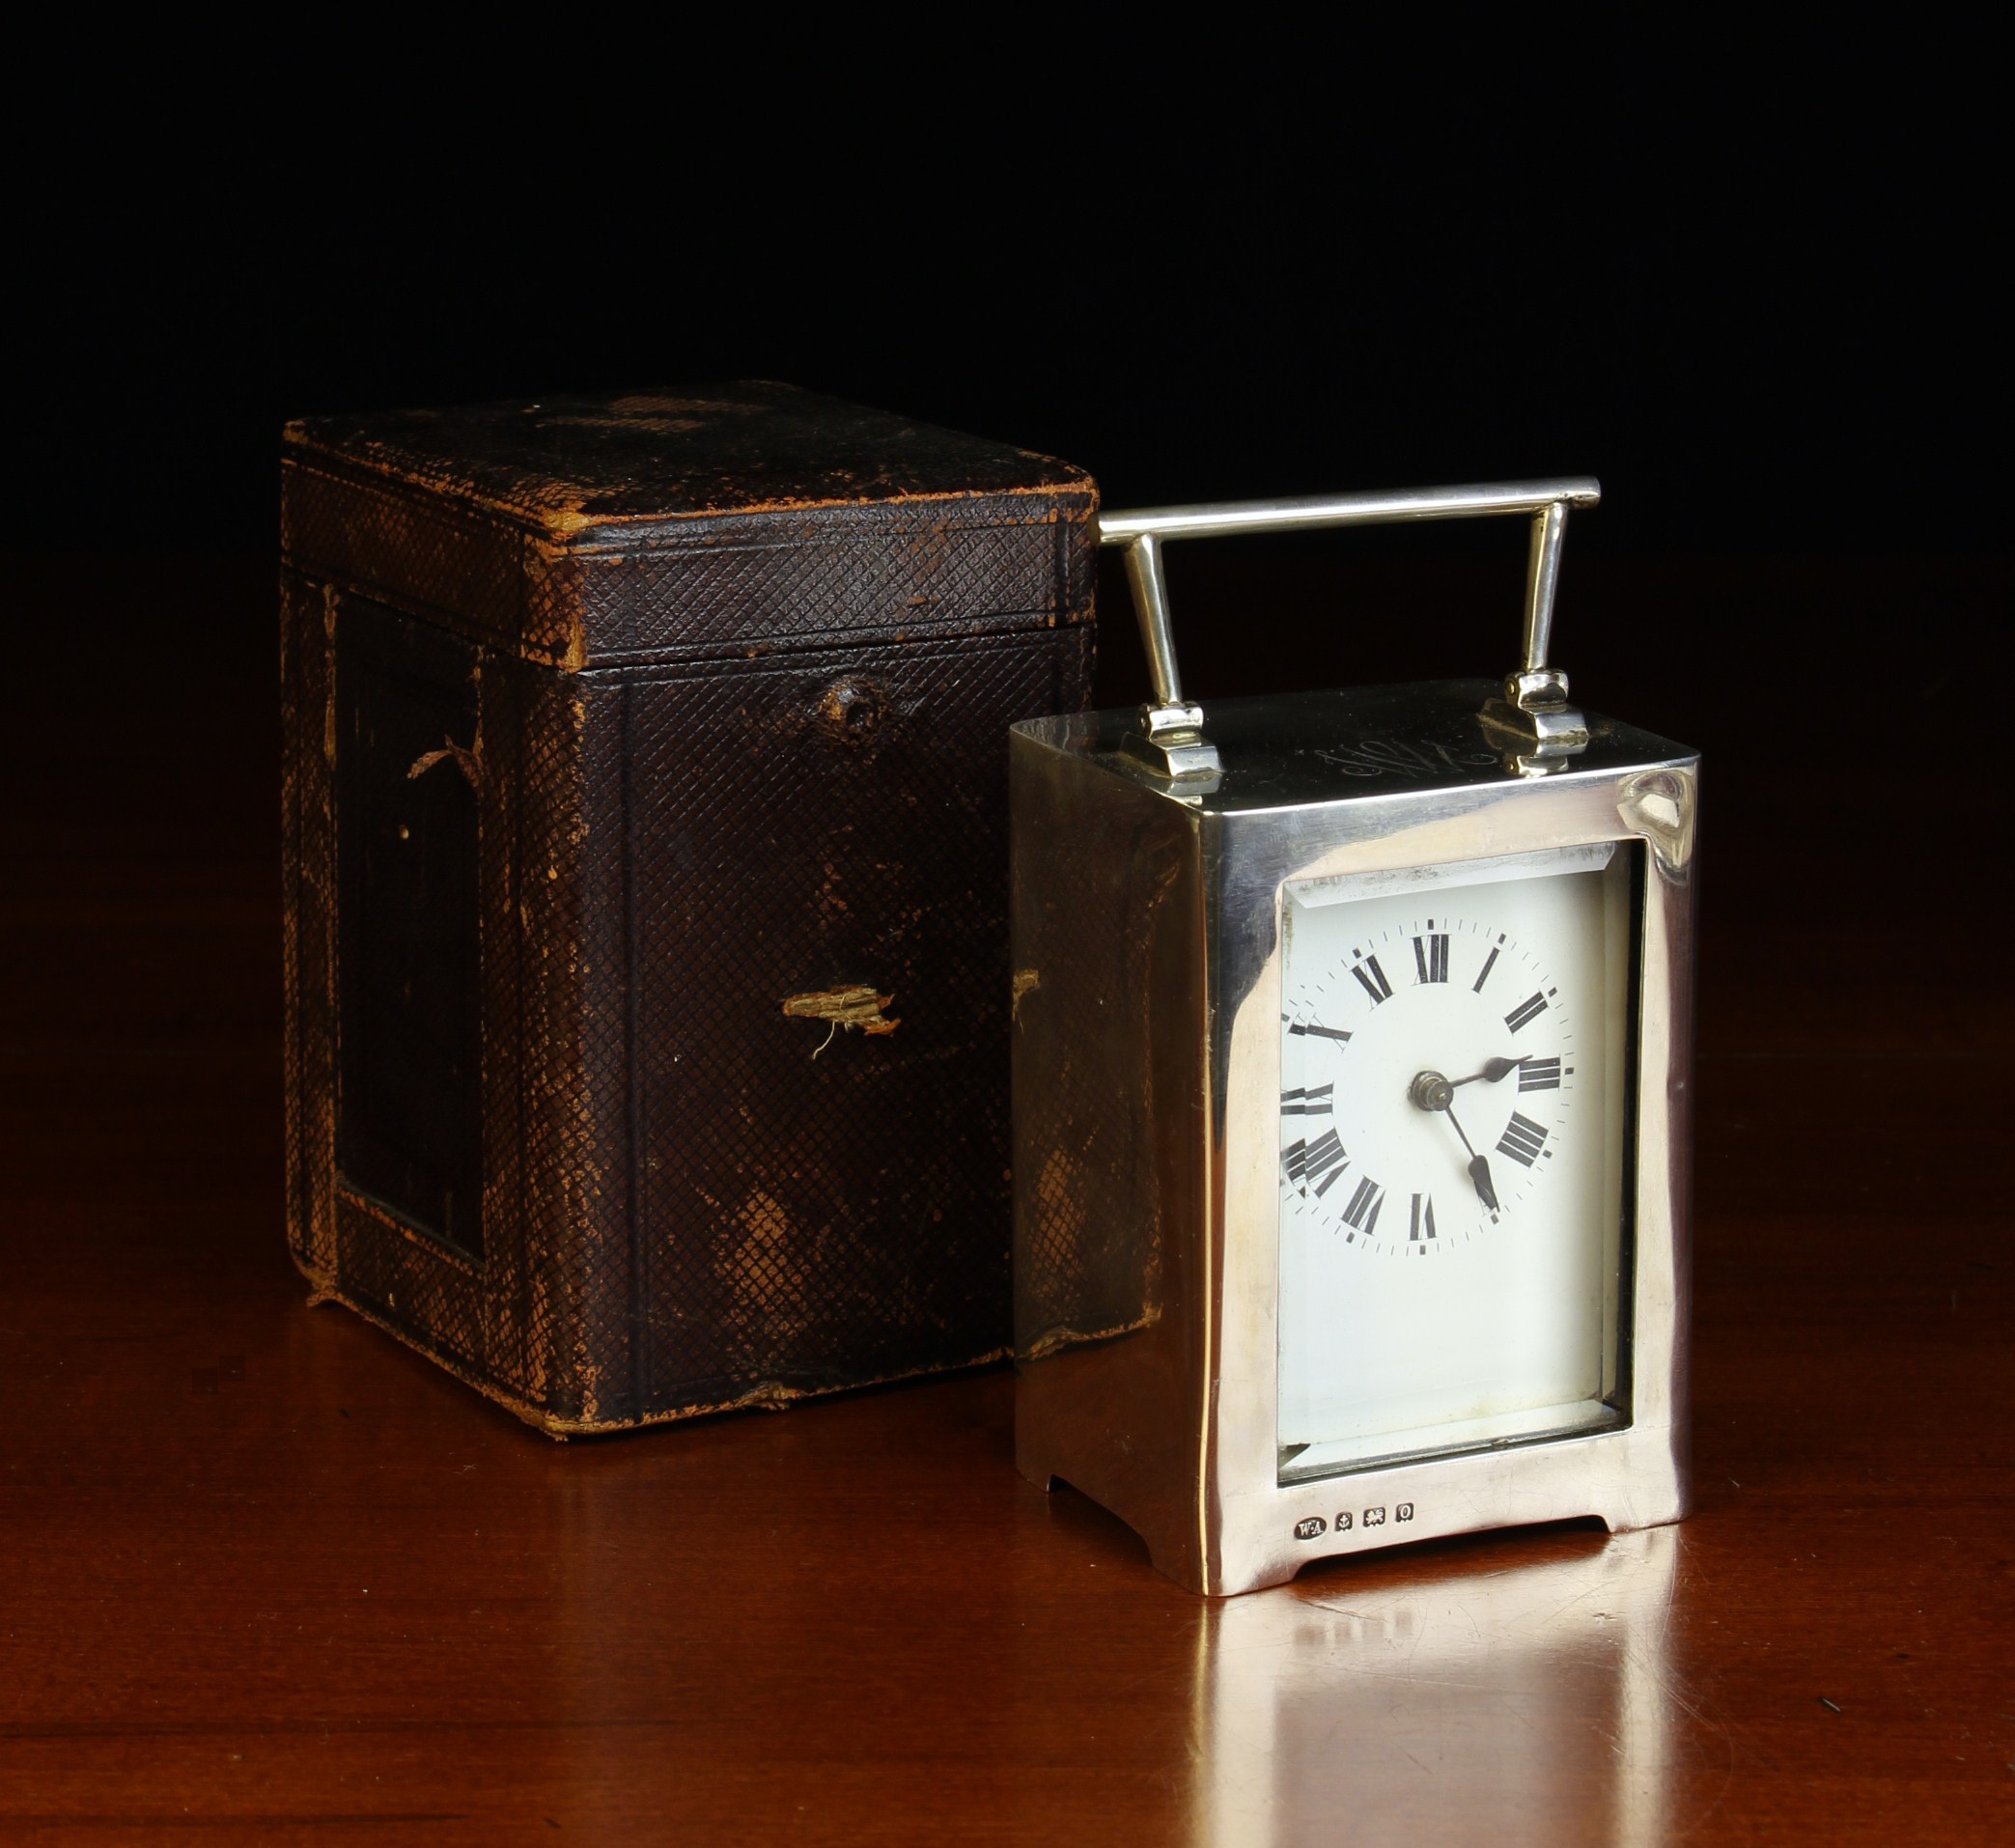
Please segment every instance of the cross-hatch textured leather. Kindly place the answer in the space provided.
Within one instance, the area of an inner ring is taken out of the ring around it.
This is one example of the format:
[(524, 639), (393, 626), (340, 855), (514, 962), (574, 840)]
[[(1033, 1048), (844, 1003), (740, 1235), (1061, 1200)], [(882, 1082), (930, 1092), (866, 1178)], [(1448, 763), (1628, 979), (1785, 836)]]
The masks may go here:
[(301, 421), (286, 431), (283, 498), (290, 1245), (310, 1279), (552, 1433), (606, 1429), (970, 1364), (1009, 1346), (1005, 727), (1016, 718), (1083, 708), (1089, 688), (1093, 483), (1070, 465), (771, 384)]

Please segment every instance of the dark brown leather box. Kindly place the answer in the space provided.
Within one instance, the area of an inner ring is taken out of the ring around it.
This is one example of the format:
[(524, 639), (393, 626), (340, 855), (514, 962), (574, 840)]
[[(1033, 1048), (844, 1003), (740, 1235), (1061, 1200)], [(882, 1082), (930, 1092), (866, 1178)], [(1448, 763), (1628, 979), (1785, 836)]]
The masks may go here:
[(1006, 725), (1086, 703), (1090, 663), (1093, 483), (1072, 465), (764, 382), (693, 390), (298, 421), (284, 434), (283, 547), (290, 1245), (309, 1279), (551, 1434), (603, 1430), (976, 1363), (1008, 1347)]

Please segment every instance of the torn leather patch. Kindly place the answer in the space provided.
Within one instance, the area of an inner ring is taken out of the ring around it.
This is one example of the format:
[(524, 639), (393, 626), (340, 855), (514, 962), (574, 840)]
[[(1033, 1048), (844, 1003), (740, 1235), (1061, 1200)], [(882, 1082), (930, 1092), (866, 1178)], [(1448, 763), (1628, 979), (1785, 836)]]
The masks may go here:
[(783, 1000), (782, 1012), (786, 1016), (828, 1022), (836, 1032), (839, 1028), (857, 1029), (869, 1035), (884, 1035), (894, 1032), (901, 1021), (885, 1017), (883, 1011), (893, 1000), (893, 994), (880, 994), (871, 984), (845, 985), (827, 991), (798, 994)]

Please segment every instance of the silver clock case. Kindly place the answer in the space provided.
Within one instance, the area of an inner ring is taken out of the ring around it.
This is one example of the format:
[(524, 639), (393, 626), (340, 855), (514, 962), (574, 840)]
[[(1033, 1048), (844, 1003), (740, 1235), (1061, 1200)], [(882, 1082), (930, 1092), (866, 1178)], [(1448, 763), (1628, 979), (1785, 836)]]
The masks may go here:
[[(1616, 1532), (1675, 1521), (1686, 1512), (1693, 844), (1698, 757), (1691, 749), (1591, 714), (1586, 747), (1561, 761), (1512, 755), (1480, 714), (1494, 686), (1461, 681), (1212, 703), (1208, 729), (1223, 765), (1216, 779), (1166, 781), (1124, 748), (1137, 715), (1116, 711), (1023, 722), (1011, 731), (1017, 1451), (1022, 1473), (1046, 1488), (1059, 1478), (1092, 1497), (1142, 1534), (1159, 1570), (1194, 1590), (1220, 1596), (1285, 1582), (1313, 1559), (1471, 1530), (1594, 1515)], [(1282, 888), (1291, 882), (1611, 842), (1633, 845), (1637, 880), (1629, 1043), (1617, 1391), (1621, 1427), (1373, 1465), (1307, 1481), (1280, 1482), (1276, 1440)]]

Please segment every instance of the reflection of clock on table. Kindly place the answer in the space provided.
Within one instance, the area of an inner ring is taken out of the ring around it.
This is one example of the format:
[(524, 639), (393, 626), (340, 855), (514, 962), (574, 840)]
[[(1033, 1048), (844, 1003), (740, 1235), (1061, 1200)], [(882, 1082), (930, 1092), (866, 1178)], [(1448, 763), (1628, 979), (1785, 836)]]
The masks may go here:
[[(1677, 1563), (1676, 1533), (1654, 1527), (1601, 1546), (1554, 1547), (1521, 1564), (1495, 1547), (1469, 1560), (1445, 1559), (1414, 1578), (1385, 1572), (1347, 1596), (1230, 1599), (1205, 1612), (1194, 1661), (1199, 1844), (1226, 1848), (1293, 1837), (1278, 1818), (1299, 1814), (1332, 1817), (1331, 1838), (1439, 1843), (1474, 1838), (1478, 1814), (1493, 1816), (1492, 1841), (1551, 1844), (1579, 1833), (1624, 1845), (1656, 1842), (1670, 1834), (1661, 1772), (1672, 1763), (1685, 1715), (1674, 1697), (1670, 1608)], [(1391, 1767), (1434, 1766), (1405, 1796), (1403, 1831), (1389, 1827)], [(1562, 1827), (1562, 1791), (1573, 1790), (1581, 1828)]]
[[(1279, 1582), (1310, 1558), (1437, 1534), (1593, 1513), (1617, 1529), (1671, 1521), (1683, 1511), (1687, 1104), (1694, 754), (1574, 708), (1546, 657), (1565, 509), (1595, 501), (1593, 483), (1574, 481), (1298, 503), (1106, 515), (1101, 537), (1127, 546), (1156, 684), (1154, 707), (1017, 726), (1014, 740), (1018, 1448), (1027, 1474), (1073, 1483), (1134, 1525), (1170, 1576), (1213, 1593)], [(1179, 692), (1161, 583), (1160, 542), (1223, 531), (1521, 513), (1534, 519), (1524, 668), (1498, 687), (1461, 682), (1193, 705)]]

